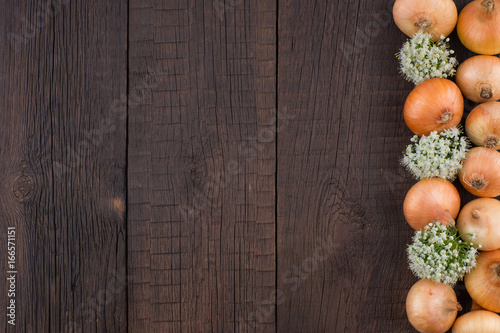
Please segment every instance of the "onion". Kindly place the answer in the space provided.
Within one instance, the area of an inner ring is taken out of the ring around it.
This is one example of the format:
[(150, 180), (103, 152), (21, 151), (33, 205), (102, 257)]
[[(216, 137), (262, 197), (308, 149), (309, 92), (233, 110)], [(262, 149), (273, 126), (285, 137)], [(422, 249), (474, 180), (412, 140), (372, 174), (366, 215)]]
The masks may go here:
[[(462, 209), (457, 219), (457, 229), (463, 240), (467, 242), (473, 243), (475, 247), (481, 246), (481, 250), (488, 251), (495, 250), (500, 248), (500, 201), (490, 198), (479, 198), (467, 203)], [(476, 238), (474, 238), (469, 234), (474, 234)]]
[(500, 99), (500, 59), (494, 56), (482, 55), (477, 55), (466, 60), (457, 68), (456, 77), (456, 82), (465, 97), (477, 103), (482, 103), (488, 101), (495, 101)]
[(500, 316), (492, 312), (484, 310), (476, 310), (478, 311), (469, 312), (459, 317), (454, 324), (452, 329), (452, 333), (469, 333), (473, 332), (490, 333), (496, 333), (500, 332)]
[(469, 273), (465, 275), (464, 282), (467, 290), (472, 299), (480, 306), (485, 309), (495, 312), (500, 312), (500, 249), (498, 250), (481, 252), (477, 257), (477, 263), (475, 268)]
[(427, 279), (422, 279), (413, 285), (408, 294), (406, 300), (406, 310), (408, 318), (412, 326), (420, 332), (437, 333), (443, 333), (452, 327), (458, 312), (462, 309), (460, 305), (457, 301), (456, 295), (452, 287), (446, 284), (436, 283)]
[(479, 146), (483, 146), (488, 148), (492, 148), (496, 150), (500, 149), (500, 102), (486, 102), (475, 107), (468, 116), (465, 124), (465, 128), (467, 135), (473, 143)]
[(431, 222), (438, 221), (445, 225), (455, 225), (454, 219), (458, 216), (460, 205), (460, 197), (458, 191), (452, 183), (446, 180), (439, 178), (431, 178), (419, 181), (411, 187), (406, 196), (403, 205), (403, 210), (405, 218), (411, 227), (416, 230), (420, 230)]
[(479, 197), (495, 197), (500, 195), (500, 152), (495, 150), (483, 147), (476, 147), (469, 150), (463, 163), (462, 168), (459, 173), (459, 179), (463, 186), (471, 193)]
[(460, 40), (464, 46), (475, 53), (487, 55), (492, 55), (500, 53), (500, 14), (499, 1), (491, 0), (474, 0), (464, 7), (458, 18), (457, 27), (457, 33)]
[(463, 97), (457, 85), (449, 80), (441, 78), (432, 78), (426, 80), (415, 87), (410, 93), (406, 100), (404, 107), (404, 118), (407, 125), (412, 132), (418, 135), (429, 135), (431, 131), (435, 131), (440, 132), (449, 128), (456, 127), (460, 122), (462, 117), (464, 106), (464, 102)]
[(457, 22), (458, 13), (455, 3), (451, 0), (396, 0), (394, 4), (393, 11), (394, 20), (399, 29), (407, 35), (411, 37), (420, 30), (430, 33), (435, 41), (439, 40), (441, 35), (448, 36), (454, 28)]

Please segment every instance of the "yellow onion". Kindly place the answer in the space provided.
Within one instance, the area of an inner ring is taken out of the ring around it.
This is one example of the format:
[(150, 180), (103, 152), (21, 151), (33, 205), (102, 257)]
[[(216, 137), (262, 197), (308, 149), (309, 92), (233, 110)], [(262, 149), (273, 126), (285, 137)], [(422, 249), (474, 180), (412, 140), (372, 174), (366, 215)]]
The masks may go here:
[(393, 17), (396, 24), (402, 32), (411, 37), (420, 30), (430, 33), (435, 41), (439, 40), (441, 35), (448, 36), (454, 28), (457, 22), (458, 13), (455, 3), (451, 0), (396, 0), (393, 9)]
[[(475, 247), (481, 244), (481, 250), (488, 251), (495, 250), (500, 248), (500, 201), (492, 198), (481, 198), (470, 201), (462, 208), (456, 222), (458, 232), (462, 235), (462, 239), (468, 242), (473, 243)], [(470, 236), (474, 233), (475, 237)]]
[(496, 333), (500, 332), (500, 316), (492, 312), (484, 310), (476, 310), (478, 311), (469, 312), (459, 317), (454, 324), (452, 329), (452, 333)]
[(480, 197), (495, 197), (500, 195), (500, 152), (495, 150), (483, 147), (476, 147), (469, 150), (463, 163), (462, 168), (459, 173), (459, 179), (465, 189), (474, 195)]
[(443, 333), (451, 328), (456, 318), (458, 312), (462, 309), (460, 305), (457, 301), (456, 295), (453, 289), (447, 284), (436, 283), (427, 279), (422, 279), (413, 285), (408, 294), (406, 300), (406, 310), (408, 318), (412, 326), (420, 332), (429, 333)]
[(449, 80), (441, 78), (432, 78), (426, 80), (415, 87), (410, 93), (405, 101), (404, 110), (404, 118), (407, 125), (412, 132), (418, 135), (429, 135), (431, 131), (435, 131), (440, 132), (446, 129), (457, 126), (460, 122), (463, 114), (464, 104), (463, 97), (460, 90), (456, 84)]
[(454, 219), (458, 216), (460, 205), (460, 197), (458, 191), (452, 183), (444, 179), (438, 178), (432, 178), (419, 181), (411, 187), (406, 196), (403, 205), (403, 209), (404, 215), (408, 223), (413, 229), (417, 230), (421, 229), (431, 222), (438, 221), (445, 225), (455, 225)]
[(500, 60), (497, 56), (479, 55), (466, 60), (457, 68), (456, 77), (456, 82), (465, 97), (477, 103), (482, 103), (488, 101), (495, 101), (500, 99)]
[(465, 126), (466, 134), (474, 144), (497, 150), (500, 149), (500, 102), (487, 102), (477, 106), (471, 111), (466, 120)]
[(464, 280), (465, 285), (468, 292), (471, 297), (478, 305), (487, 310), (495, 312), (500, 312), (500, 250), (480, 252), (477, 258), (477, 265), (471, 272), (465, 275)]
[(492, 55), (500, 53), (500, 7), (499, 9), (500, 1), (496, 0), (474, 0), (464, 7), (458, 18), (457, 27), (457, 33), (460, 40), (464, 46), (475, 53), (487, 55)]

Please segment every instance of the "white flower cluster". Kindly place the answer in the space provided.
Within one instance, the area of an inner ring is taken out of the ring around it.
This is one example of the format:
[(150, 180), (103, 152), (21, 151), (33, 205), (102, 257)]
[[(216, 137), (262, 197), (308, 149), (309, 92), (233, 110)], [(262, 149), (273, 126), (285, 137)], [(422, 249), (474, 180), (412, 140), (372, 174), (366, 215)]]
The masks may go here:
[(438, 222), (428, 224), (423, 230), (415, 232), (412, 244), (408, 246), (407, 251), (409, 263), (409, 267), (416, 276), (422, 279), (430, 279), (438, 283), (443, 283), (453, 285), (467, 273), (469, 273), (476, 265), (476, 257), (478, 252), (476, 248), (472, 247), (472, 243), (463, 242), (460, 238), (455, 227), (448, 227)]
[(427, 136), (420, 137), (416, 135), (410, 140), (414, 143), (407, 146), (405, 154), (401, 161), (402, 165), (418, 180), (435, 177), (439, 177), (453, 181), (461, 168), (469, 146), (466, 136), (461, 136), (461, 132), (457, 127), (451, 128), (439, 133), (433, 131)]
[(435, 42), (430, 34), (420, 30), (417, 34), (408, 41), (404, 43), (397, 56), (400, 61), (400, 68), (401, 72), (406, 79), (416, 85), (429, 78), (445, 78), (453, 76), (456, 72), (455, 68), (458, 64), (456, 58), (449, 56), (455, 52), (448, 49), (449, 38), (441, 37), (440, 41)]

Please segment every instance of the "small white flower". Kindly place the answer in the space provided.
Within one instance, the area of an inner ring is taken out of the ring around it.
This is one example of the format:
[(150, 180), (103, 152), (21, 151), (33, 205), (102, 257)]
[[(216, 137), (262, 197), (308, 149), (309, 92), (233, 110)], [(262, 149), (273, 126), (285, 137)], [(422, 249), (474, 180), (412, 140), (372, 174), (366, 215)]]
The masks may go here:
[(419, 31), (408, 41), (404, 43), (397, 56), (400, 61), (400, 68), (401, 72), (406, 79), (416, 85), (429, 78), (439, 77), (444, 78), (454, 76), (456, 72), (455, 68), (458, 64), (456, 58), (449, 56), (455, 52), (448, 49), (449, 38), (441, 37), (440, 41), (434, 42), (431, 35), (423, 31)]
[(476, 265), (476, 261), (477, 249), (469, 245), (469, 243), (460, 241), (456, 228), (452, 227), (447, 227), (440, 223), (430, 223), (421, 231), (415, 232), (412, 244), (408, 246), (407, 250), (409, 265), (410, 268), (417, 277), (430, 279), (436, 282), (453, 285), (467, 273)]
[(427, 136), (420, 137), (416, 135), (410, 139), (412, 143), (407, 146), (406, 150), (401, 162), (412, 175), (418, 180), (435, 177), (439, 177), (453, 181), (461, 168), (464, 159), (469, 146), (466, 136), (460, 136), (461, 131), (457, 128), (451, 128), (439, 133), (433, 131)]

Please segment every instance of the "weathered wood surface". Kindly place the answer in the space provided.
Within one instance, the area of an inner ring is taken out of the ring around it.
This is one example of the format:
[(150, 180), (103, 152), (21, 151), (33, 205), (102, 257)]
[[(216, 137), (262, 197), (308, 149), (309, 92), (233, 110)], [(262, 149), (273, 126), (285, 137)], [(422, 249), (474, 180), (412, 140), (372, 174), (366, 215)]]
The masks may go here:
[[(226, 6), (217, 1), (134, 1), (130, 2), (130, 42), (129, 47), (130, 93), (143, 87), (144, 77), (150, 77), (152, 87), (140, 95), (137, 107), (131, 104), (129, 109), (128, 244), (129, 272), (133, 279), (129, 286), (129, 327), (130, 331), (173, 332), (236, 332), (249, 330), (255, 304), (274, 300), (276, 270), (275, 231), (275, 170), (276, 154), (274, 137), (276, 113), (276, 3), (265, 1), (236, 1)], [(261, 332), (275, 330), (274, 315), (262, 321)]]
[[(405, 248), (413, 232), (404, 221), (401, 207), (406, 192), (414, 182), (397, 162), (411, 134), (403, 122), (402, 105), (412, 86), (400, 77), (394, 55), (406, 38), (392, 22), (392, 1), (232, 0), (197, 1), (179, 0), (83, 1), (53, 0), (50, 9), (32, 0), (25, 2), (6, 1), (0, 5), (3, 14), (0, 29), (4, 52), (0, 65), (1, 104), (0, 117), (0, 241), (7, 241), (7, 226), (17, 227), (17, 327), (8, 326), (6, 316), (0, 316), (0, 331), (15, 332), (414, 332), (405, 317), (405, 294), (416, 280), (406, 268)], [(461, 62), (469, 55), (453, 33), (451, 43)], [(0, 250), (0, 279), (7, 279), (6, 247)], [(0, 293), (0, 308), (7, 309), (7, 283)], [(469, 301), (462, 284), (456, 288), (462, 302)], [(472, 198), (460, 189), (465, 203)], [(455, 2), (460, 10), (466, 0)]]
[(7, 324), (7, 282), (2, 283), (0, 303), (0, 332), (127, 332), (127, 291), (124, 277), (126, 266), (126, 223), (125, 214), (126, 136), (125, 115), (111, 112), (111, 103), (127, 93), (127, 2), (111, 0), (79, 2), (62, 0), (48, 6), (40, 1), (3, 1), (0, 6), (2, 14), (0, 37), (3, 57), (0, 62), (1, 87), (0, 132), (0, 210), (1, 236), (0, 279), (6, 282), (7, 260), (6, 228), (16, 227), (16, 327)]
[(411, 233), (402, 216), (402, 201), (410, 179), (401, 171), (397, 161), (408, 133), (402, 117), (402, 105), (410, 87), (399, 76), (394, 54), (404, 39), (394, 26), (388, 1), (319, 2), (309, 1), (283, 1), (279, 10), (278, 107), (296, 116), (285, 131), (278, 133), (277, 198), (278, 288), (285, 293), (283, 304), (278, 306), (277, 327), (283, 331), (295, 327), (297, 332), (400, 332), (409, 330), (404, 311), (404, 299), (413, 279), (406, 268), (404, 247)]

